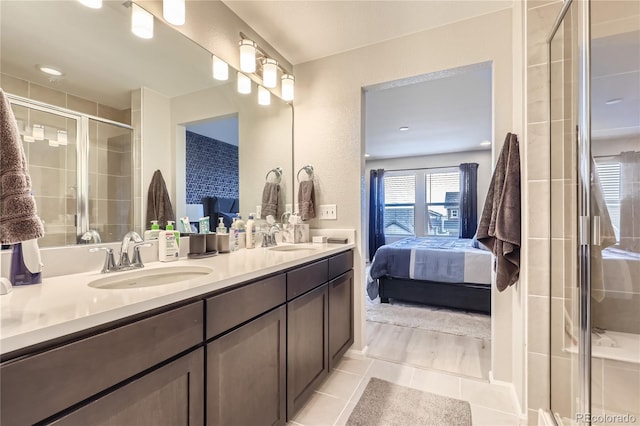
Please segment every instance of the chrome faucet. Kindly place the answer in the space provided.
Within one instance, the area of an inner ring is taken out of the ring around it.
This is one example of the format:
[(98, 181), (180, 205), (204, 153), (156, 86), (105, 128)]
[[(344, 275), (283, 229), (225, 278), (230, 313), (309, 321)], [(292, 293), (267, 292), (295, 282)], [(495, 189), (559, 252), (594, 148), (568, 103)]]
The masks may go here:
[[(106, 255), (105, 262), (101, 271), (103, 273), (107, 273), (115, 271), (123, 271), (140, 268), (144, 267), (140, 254), (140, 249), (143, 247), (148, 247), (152, 246), (152, 243), (143, 241), (137, 232), (131, 231), (124, 236), (121, 246), (121, 251), (119, 261), (118, 263), (115, 262), (113, 249), (106, 247), (95, 247), (88, 250), (91, 252), (105, 251)], [(132, 258), (129, 257), (129, 246), (132, 241), (134, 242), (133, 249), (134, 250)]]
[(132, 266), (129, 256), (129, 245), (132, 240), (135, 243), (142, 243), (143, 241), (139, 234), (134, 231), (131, 231), (124, 235), (121, 245), (120, 259), (118, 264), (119, 268), (123, 268), (127, 267)]
[(262, 243), (263, 248), (270, 247), (278, 245), (274, 236), (281, 231), (279, 224), (273, 224), (268, 227), (266, 232), (262, 231), (263, 236)]
[(97, 244), (101, 243), (101, 238), (99, 232), (96, 230), (91, 229), (87, 231), (81, 236), (81, 240), (87, 243), (90, 243), (93, 239), (93, 242)]

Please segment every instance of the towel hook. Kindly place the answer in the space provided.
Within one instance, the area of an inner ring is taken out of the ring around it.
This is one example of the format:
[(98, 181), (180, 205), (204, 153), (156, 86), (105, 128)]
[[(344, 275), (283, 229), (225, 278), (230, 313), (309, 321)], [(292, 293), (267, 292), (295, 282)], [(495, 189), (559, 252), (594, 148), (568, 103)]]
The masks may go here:
[(308, 179), (309, 180), (313, 180), (314, 169), (313, 166), (309, 165), (306, 165), (300, 169), (297, 173), (296, 178), (299, 183), (300, 181), (300, 177), (299, 179), (300, 172), (304, 171), (307, 173)]
[(273, 173), (275, 176), (275, 183), (280, 183), (283, 172), (281, 168), (279, 167), (275, 167), (277, 168), (272, 169), (266, 174), (265, 179), (268, 182), (269, 175)]

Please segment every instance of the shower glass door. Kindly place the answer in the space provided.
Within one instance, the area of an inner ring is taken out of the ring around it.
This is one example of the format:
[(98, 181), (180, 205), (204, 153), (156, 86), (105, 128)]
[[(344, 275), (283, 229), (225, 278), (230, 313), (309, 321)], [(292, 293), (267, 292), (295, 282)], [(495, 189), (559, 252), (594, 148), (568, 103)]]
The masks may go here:
[(579, 409), (577, 402), (580, 396), (579, 369), (580, 310), (579, 295), (578, 242), (578, 204), (579, 200), (578, 147), (577, 133), (579, 112), (578, 106), (579, 65), (577, 7), (575, 1), (566, 11), (563, 22), (557, 30), (550, 44), (549, 74), (550, 78), (550, 137), (551, 143), (550, 176), (551, 210), (550, 214), (551, 316), (551, 409), (566, 424), (571, 424)]

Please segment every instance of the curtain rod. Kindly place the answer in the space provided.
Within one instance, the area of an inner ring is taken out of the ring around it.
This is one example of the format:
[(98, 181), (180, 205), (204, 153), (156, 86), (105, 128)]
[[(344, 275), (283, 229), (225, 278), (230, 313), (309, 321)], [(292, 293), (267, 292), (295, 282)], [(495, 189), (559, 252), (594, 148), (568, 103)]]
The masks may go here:
[(446, 166), (430, 167), (416, 168), (396, 169), (384, 169), (386, 173), (387, 172), (403, 171), (424, 170), (442, 169), (449, 168), (459, 168), (459, 165), (455, 165), (453, 166)]

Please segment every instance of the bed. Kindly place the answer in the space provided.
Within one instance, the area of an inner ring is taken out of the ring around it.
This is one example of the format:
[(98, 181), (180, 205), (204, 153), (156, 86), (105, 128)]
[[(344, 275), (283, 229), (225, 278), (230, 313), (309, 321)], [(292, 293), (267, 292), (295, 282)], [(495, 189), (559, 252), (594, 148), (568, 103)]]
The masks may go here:
[(480, 246), (474, 240), (445, 237), (409, 237), (391, 244), (380, 247), (375, 255), (368, 275), (367, 290), (370, 298), (374, 299), (379, 295), (382, 303), (388, 303), (390, 298), (456, 309), (487, 313), (491, 313), (491, 253)]

